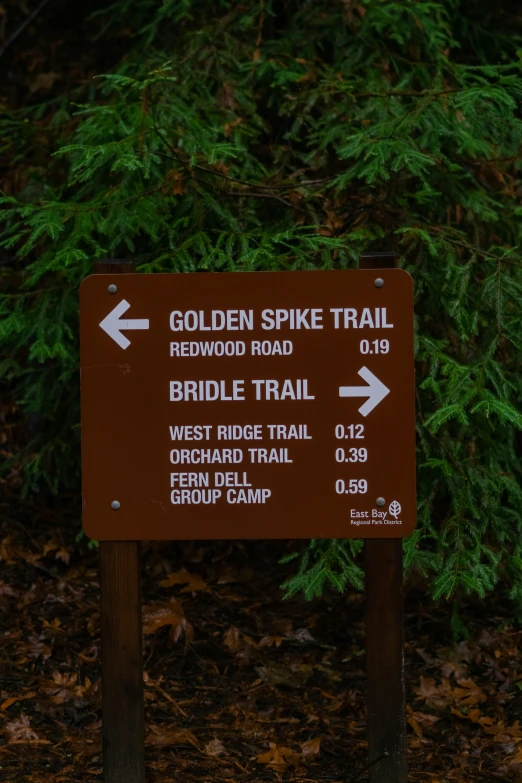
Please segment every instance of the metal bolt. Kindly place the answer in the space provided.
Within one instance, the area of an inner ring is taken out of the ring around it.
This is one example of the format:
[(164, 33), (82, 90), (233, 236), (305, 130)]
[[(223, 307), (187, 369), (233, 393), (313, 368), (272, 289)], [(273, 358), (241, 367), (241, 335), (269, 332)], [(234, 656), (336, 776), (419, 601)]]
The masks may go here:
[(110, 284), (108, 287), (108, 292), (111, 294), (115, 294), (117, 291), (118, 290), (116, 285), (114, 284)]
[(385, 505), (386, 502), (384, 498), (382, 497), (378, 497), (376, 500), (376, 505), (381, 507)]
[(111, 508), (114, 510), (119, 510), (120, 508), (120, 502), (117, 500), (115, 500), (111, 502)]
[(384, 280), (381, 278), (376, 278), (374, 282), (376, 288), (382, 288), (384, 285)]

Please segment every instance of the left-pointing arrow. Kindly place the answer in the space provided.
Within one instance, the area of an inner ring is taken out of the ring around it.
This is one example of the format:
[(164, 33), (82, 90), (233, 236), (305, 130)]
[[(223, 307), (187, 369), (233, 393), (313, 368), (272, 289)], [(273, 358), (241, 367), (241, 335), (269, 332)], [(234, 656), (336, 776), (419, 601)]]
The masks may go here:
[(99, 325), (122, 349), (126, 349), (130, 344), (130, 340), (121, 333), (124, 330), (144, 330), (149, 329), (149, 319), (121, 319), (121, 316), (130, 308), (130, 304), (126, 300), (122, 300), (104, 319)]

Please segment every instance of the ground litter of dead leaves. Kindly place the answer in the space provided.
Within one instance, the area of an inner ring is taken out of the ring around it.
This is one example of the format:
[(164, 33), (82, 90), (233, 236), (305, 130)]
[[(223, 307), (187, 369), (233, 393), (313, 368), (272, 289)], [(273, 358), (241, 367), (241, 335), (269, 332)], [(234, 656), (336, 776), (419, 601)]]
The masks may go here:
[[(366, 780), (364, 634), (362, 597), (356, 594), (330, 595), (310, 603), (298, 598), (283, 602), (279, 588), (291, 568), (277, 563), (291, 544), (268, 542), (145, 544), (143, 553), (144, 661), (147, 780), (154, 783), (177, 780), (233, 783), (258, 781), (327, 782)], [(64, 783), (101, 780), (99, 594), (96, 551), (75, 540), (78, 530), (77, 519), (62, 520), (51, 511), (17, 514), (4, 506), (0, 536), (0, 662), (0, 781)], [(471, 606), (465, 612), (471, 638), (452, 642), (446, 606), (433, 606), (418, 585), (409, 591), (406, 604), (406, 657), (408, 700), (408, 753), (411, 782), (522, 781), (522, 658), (519, 650), (522, 634), (498, 599)]]

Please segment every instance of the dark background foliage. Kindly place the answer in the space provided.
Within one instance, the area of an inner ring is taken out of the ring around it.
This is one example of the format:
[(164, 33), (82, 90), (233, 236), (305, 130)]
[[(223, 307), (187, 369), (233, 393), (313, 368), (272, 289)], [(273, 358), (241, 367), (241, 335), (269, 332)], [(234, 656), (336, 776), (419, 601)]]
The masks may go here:
[[(470, 592), (483, 596), (501, 582), (519, 607), (522, 597), (522, 526), (520, 478), (521, 327), (520, 182), (521, 10), (511, 2), (340, 0), (336, 2), (215, 2), (187, 0), (119, 0), (110, 6), (92, 2), (79, 10), (64, 2), (50, 3), (20, 37), (0, 57), (5, 76), (0, 126), (3, 202), (0, 301), (0, 381), (4, 399), (4, 486), (23, 486), (25, 492), (79, 491), (78, 286), (99, 258), (133, 257), (140, 273), (352, 268), (363, 251), (393, 249), (415, 279), (419, 528), (405, 543), (406, 565), (427, 577), (434, 597)], [(360, 583), (359, 542), (311, 542), (287, 588), (316, 596), (329, 582), (339, 589)], [(25, 13), (9, 7), (12, 29)], [(44, 26), (53, 33), (34, 48)]]

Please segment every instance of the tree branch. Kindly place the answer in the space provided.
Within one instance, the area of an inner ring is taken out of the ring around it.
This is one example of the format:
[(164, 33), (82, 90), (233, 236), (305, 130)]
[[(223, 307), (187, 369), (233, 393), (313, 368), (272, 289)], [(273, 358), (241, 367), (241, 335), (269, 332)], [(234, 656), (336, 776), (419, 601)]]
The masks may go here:
[(299, 211), (303, 211), (302, 208), (275, 194), (265, 193), (260, 193), (248, 191), (243, 192), (241, 191), (229, 191), (221, 190), (220, 193), (224, 195), (230, 196), (245, 197), (262, 198), (275, 200), (285, 205), (286, 206)]
[(365, 92), (367, 93), (356, 93), (351, 96), (354, 98), (387, 97), (436, 97), (465, 91), (471, 88), (449, 88), (444, 90), (433, 90), (417, 91), (413, 90), (391, 91), (379, 93)]
[[(252, 183), (231, 177), (220, 172), (195, 164), (191, 167), (182, 159), (157, 126), (153, 112), (151, 112), (155, 132), (172, 153), (173, 158), (181, 164), (188, 172), (192, 168), (240, 185), (247, 187), (273, 191), (279, 191), (294, 190), (299, 187), (306, 185), (317, 184), (328, 181), (340, 175), (336, 174), (327, 177), (284, 185), (278, 186), (270, 186), (257, 183)], [(170, 157), (158, 151), (156, 153), (163, 157)]]
[(426, 226), (429, 233), (437, 234), (441, 237), (443, 241), (466, 250), (469, 252), (494, 260), (500, 263), (505, 263), (512, 264), (519, 267), (522, 267), (520, 262), (505, 256), (500, 256), (480, 248), (474, 245), (469, 244), (462, 240), (454, 239), (447, 236), (443, 228), (435, 226)]
[(0, 57), (2, 57), (6, 51), (39, 14), (50, 1), (51, 0), (43, 0), (40, 4), (24, 21), (14, 32), (8, 39), (2, 48), (0, 48)]

